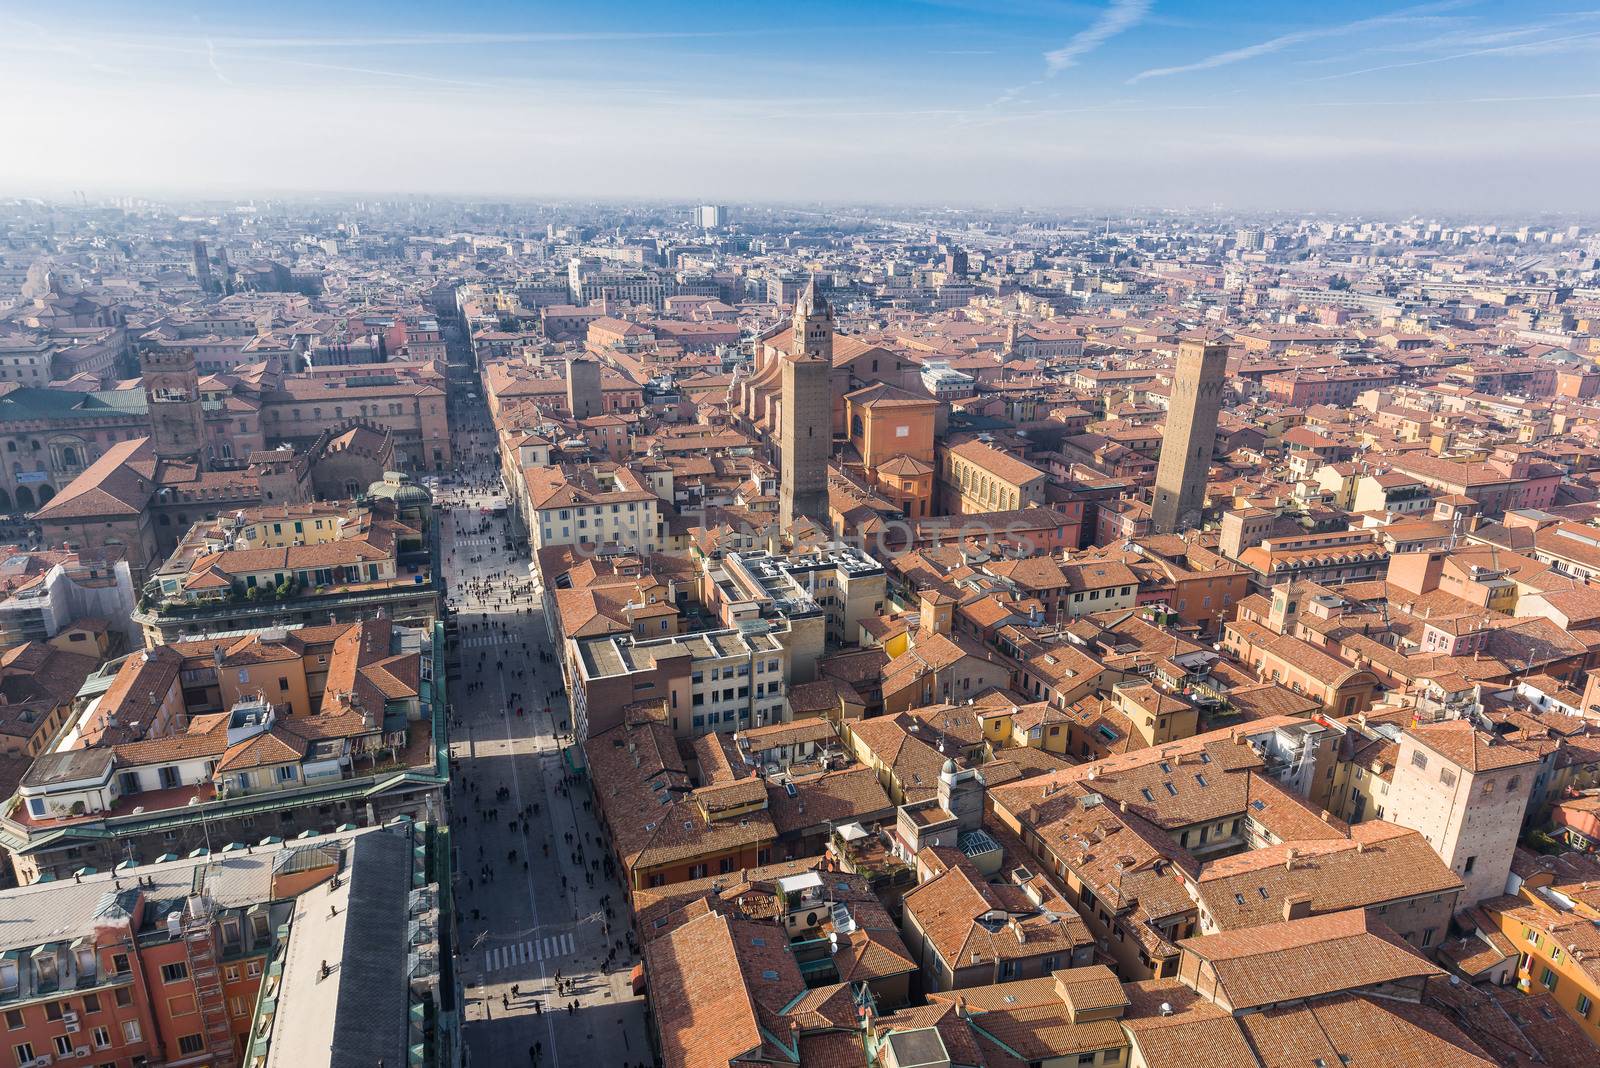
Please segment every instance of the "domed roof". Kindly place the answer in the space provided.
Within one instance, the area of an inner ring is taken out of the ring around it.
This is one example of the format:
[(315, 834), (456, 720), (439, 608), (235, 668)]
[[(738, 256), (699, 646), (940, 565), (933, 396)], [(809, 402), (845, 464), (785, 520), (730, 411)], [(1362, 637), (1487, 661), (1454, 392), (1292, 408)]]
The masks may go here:
[(955, 776), (958, 771), (957, 765), (953, 758), (949, 758), (945, 762), (942, 768), (942, 775), (951, 776)]
[(421, 507), (432, 507), (432, 494), (427, 488), (410, 480), (409, 476), (403, 472), (385, 472), (383, 480), (371, 484), (368, 489), (368, 497), (391, 499), (398, 509)]

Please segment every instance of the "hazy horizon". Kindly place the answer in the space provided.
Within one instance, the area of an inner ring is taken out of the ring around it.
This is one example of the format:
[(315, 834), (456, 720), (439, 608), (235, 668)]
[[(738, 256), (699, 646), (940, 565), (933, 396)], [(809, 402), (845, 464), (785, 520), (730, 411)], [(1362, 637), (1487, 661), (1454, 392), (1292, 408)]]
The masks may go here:
[(1569, 3), (1313, 4), (908, 0), (862, 5), (820, 2), (777, 13), (724, 2), (679, 5), (608, 2), (575, 9), (483, 3), (456, 11), (381, 7), (364, 0), (336, 11), (295, 1), (269, 12), (226, 13), (192, 4), (69, 4), (0, 17), (0, 128), (12, 148), (0, 156), (0, 196), (64, 196), (75, 190), (150, 196), (405, 196), (954, 206), (1491, 213), (1585, 212), (1600, 154), (1600, 12)]

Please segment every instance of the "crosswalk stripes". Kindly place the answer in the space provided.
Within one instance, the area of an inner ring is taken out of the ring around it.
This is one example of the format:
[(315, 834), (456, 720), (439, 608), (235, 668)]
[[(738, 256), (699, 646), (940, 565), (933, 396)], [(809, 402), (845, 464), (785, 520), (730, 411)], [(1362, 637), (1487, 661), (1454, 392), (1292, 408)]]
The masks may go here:
[(517, 966), (546, 961), (575, 954), (575, 942), (571, 932), (555, 936), (550, 936), (486, 950), (484, 972), (494, 972)]
[(509, 644), (511, 640), (505, 636), (489, 635), (476, 635), (463, 638), (460, 643), (462, 648), (486, 648)]

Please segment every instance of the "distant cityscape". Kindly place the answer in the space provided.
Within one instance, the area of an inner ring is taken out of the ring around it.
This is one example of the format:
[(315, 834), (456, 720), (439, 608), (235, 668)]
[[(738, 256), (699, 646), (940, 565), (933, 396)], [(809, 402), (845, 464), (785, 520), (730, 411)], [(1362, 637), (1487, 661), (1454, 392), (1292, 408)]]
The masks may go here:
[(1582, 214), (1516, 217), (535, 200), (396, 195), (174, 200), (90, 194), (0, 200), (0, 573), (0, 1066), (461, 1068), (475, 1064), (831, 1068), (1583, 1066), (1600, 1063), (1600, 228)]

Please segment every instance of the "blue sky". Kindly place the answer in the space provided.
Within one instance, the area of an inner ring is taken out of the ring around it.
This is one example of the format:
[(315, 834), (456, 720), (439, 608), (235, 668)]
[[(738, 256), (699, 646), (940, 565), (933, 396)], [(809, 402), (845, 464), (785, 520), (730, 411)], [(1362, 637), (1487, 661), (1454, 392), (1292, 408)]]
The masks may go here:
[(1590, 208), (1600, 149), (1600, 1), (1376, 3), (976, 0), (750, 3), (282, 3), (241, 8), (213, 3), (0, 3), (0, 194), (69, 189), (175, 191), (343, 190), (511, 195), (1118, 206), (1525, 212)]

